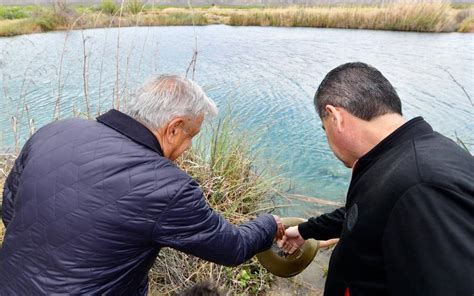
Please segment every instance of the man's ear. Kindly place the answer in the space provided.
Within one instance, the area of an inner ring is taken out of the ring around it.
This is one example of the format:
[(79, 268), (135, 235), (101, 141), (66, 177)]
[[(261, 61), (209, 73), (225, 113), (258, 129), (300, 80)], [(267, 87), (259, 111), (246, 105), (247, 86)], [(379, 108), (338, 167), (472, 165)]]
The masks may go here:
[(334, 126), (336, 130), (340, 132), (342, 130), (344, 122), (343, 123), (343, 118), (341, 110), (339, 108), (332, 105), (326, 105), (325, 109), (328, 114), (330, 121), (330, 123)]
[(185, 123), (184, 120), (184, 118), (178, 117), (168, 123), (166, 130), (166, 136), (168, 140), (168, 141), (173, 142), (174, 139), (177, 134), (178, 136), (178, 133), (182, 132), (182, 129)]

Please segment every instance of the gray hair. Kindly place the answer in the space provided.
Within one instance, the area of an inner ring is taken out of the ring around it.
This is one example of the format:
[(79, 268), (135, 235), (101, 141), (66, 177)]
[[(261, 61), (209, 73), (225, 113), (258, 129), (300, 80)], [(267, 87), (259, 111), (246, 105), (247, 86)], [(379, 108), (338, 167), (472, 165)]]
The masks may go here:
[(218, 108), (213, 100), (209, 98), (198, 84), (184, 77), (173, 75), (162, 75), (146, 82), (131, 98), (127, 105), (125, 113), (147, 126), (148, 128), (157, 130), (175, 118), (182, 116), (187, 116), (195, 118), (201, 115), (212, 117), (216, 116), (218, 112)]
[(324, 118), (328, 115), (326, 111), (326, 105), (331, 105), (344, 108), (353, 115), (361, 119), (368, 121), (378, 116), (390, 113), (402, 114), (401, 101), (396, 91), (389, 81), (384, 77), (380, 71), (365, 63), (356, 62), (343, 64), (329, 72), (321, 83), (315, 95), (314, 102), (317, 111), (320, 117)]

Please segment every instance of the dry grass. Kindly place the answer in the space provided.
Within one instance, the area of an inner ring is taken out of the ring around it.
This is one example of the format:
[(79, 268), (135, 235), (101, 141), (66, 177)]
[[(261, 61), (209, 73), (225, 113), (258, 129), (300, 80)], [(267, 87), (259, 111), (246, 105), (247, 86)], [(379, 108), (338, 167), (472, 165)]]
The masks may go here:
[(365, 29), (411, 31), (434, 32), (444, 32), (457, 30), (458, 24), (453, 16), (453, 11), (449, 4), (445, 2), (438, 3), (401, 3), (389, 4), (376, 7), (335, 7), (301, 8), (297, 7), (281, 9), (274, 9), (252, 10), (244, 12), (235, 12), (230, 17), (230, 25), (236, 25), (274, 26), (293, 27), (311, 27)]
[(3, 239), (5, 233), (5, 229), (3, 223), (0, 223), (0, 246), (2, 245)]
[(0, 36), (12, 36), (26, 34), (41, 32), (41, 31), (40, 27), (35, 25), (34, 23), (27, 19), (28, 20), (20, 19), (16, 19), (14, 20), (0, 20)]
[(25, 11), (15, 10), (15, 19), (0, 18), (0, 36), (9, 36), (55, 30), (79, 29), (103, 27), (128, 26), (170, 26), (195, 25), (224, 24), (238, 26), (265, 26), (341, 28), (435, 32), (474, 32), (473, 23), (474, 14), (472, 6), (465, 6), (453, 7), (450, 3), (441, 0), (441, 2), (421, 2), (413, 1), (388, 4), (377, 6), (331, 6), (309, 7), (262, 8), (199, 7), (193, 9), (185, 8), (157, 7), (137, 6), (133, 8), (127, 6), (121, 11), (118, 6), (113, 10), (97, 7), (84, 7), (76, 8), (58, 7), (54, 9), (42, 7), (33, 8), (28, 6)]
[[(262, 177), (254, 172), (255, 160), (250, 155), (248, 143), (243, 135), (239, 135), (234, 132), (235, 128), (229, 120), (223, 120), (213, 129), (210, 147), (205, 141), (200, 141), (195, 149), (186, 154), (179, 162), (181, 167), (196, 179), (200, 184), (211, 207), (222, 214), (230, 221), (235, 224), (240, 224), (255, 216), (258, 208), (274, 208), (265, 206), (264, 202), (273, 192), (278, 180), (274, 178)], [(245, 264), (235, 268), (230, 268), (207, 262), (173, 250), (164, 249), (150, 272), (150, 295), (167, 295), (175, 293), (202, 281), (210, 281), (228, 293), (235, 294), (258, 294), (269, 288), (272, 276), (258, 264), (255, 258)]]
[(460, 32), (465, 33), (474, 32), (474, 10), (470, 10), (470, 12), (468, 16), (464, 19), (462, 21), (459, 26), (457, 31)]
[[(3, 191), (4, 184), (7, 176), (13, 164), (14, 158), (15, 160), (15, 155), (11, 154), (0, 154), (0, 191), (2, 194), (0, 194), (0, 206), (2, 203)], [(3, 223), (0, 218), (0, 246), (1, 246), (5, 232), (5, 229)], [(1, 205), (0, 208), (1, 210)]]

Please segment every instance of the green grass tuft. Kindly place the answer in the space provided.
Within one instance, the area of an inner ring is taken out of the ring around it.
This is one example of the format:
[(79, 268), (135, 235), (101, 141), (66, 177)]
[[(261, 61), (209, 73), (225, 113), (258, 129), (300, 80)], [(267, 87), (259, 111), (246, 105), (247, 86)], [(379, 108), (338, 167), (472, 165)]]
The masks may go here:
[(28, 10), (22, 7), (8, 6), (0, 6), (0, 19), (5, 19), (10, 20), (26, 18), (29, 16)]
[(119, 11), (120, 7), (112, 0), (102, 0), (102, 1), (98, 8), (101, 11), (107, 14), (113, 15), (117, 13)]
[(143, 12), (146, 8), (144, 3), (140, 0), (129, 0), (127, 3), (127, 11), (132, 14), (135, 15), (136, 15)]

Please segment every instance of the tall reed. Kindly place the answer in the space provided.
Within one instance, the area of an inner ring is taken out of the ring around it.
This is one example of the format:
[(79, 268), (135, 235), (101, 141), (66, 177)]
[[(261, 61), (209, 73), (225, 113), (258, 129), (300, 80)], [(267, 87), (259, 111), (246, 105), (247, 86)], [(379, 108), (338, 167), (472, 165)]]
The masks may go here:
[[(256, 173), (255, 168), (257, 158), (251, 154), (248, 138), (236, 131), (235, 123), (227, 116), (212, 127), (210, 133), (210, 137), (203, 137), (198, 140), (195, 148), (185, 154), (179, 161), (179, 165), (199, 182), (206, 198), (212, 208), (217, 211), (234, 224), (240, 224), (255, 216), (261, 208), (267, 207), (266, 203), (280, 182), (278, 177), (265, 177)], [(257, 294), (269, 288), (272, 276), (253, 259), (247, 263), (238, 267), (230, 268), (207, 262), (186, 254), (165, 248), (158, 258), (150, 274), (151, 283), (150, 288), (151, 295), (173, 294), (202, 281), (211, 281), (220, 287), (235, 294)]]
[(230, 14), (229, 25), (247, 26), (249, 25), (258, 26), (308, 27), (365, 29), (390, 30), (434, 32), (451, 31), (456, 30), (456, 23), (452, 16), (450, 4), (446, 2), (433, 3), (423, 2), (417, 3), (404, 2), (400, 3), (394, 3), (371, 7), (340, 7), (336, 6), (332, 7), (325, 7), (303, 8), (299, 7), (281, 8), (256, 9), (244, 12), (236, 11)]

